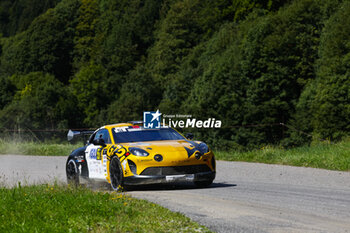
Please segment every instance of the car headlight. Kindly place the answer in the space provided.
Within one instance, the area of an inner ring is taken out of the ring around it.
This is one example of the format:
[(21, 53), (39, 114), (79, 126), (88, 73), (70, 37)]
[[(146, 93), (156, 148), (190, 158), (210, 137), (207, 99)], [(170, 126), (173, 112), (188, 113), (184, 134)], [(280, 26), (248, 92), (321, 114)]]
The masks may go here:
[(198, 146), (198, 150), (199, 150), (201, 154), (204, 154), (209, 152), (209, 148), (206, 144), (202, 142), (202, 144), (201, 142)]
[(136, 156), (138, 156), (145, 157), (149, 155), (150, 154), (146, 151), (140, 148), (132, 147), (129, 148), (130, 153)]

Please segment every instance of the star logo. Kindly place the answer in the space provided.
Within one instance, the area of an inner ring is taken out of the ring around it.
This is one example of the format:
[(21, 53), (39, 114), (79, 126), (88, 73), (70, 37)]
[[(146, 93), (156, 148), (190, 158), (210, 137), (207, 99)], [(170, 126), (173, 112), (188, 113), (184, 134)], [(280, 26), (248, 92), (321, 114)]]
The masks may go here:
[(156, 112), (144, 112), (144, 121), (143, 119), (144, 124), (144, 128), (150, 128), (152, 129), (161, 128), (161, 115), (163, 115), (159, 112), (159, 108)]
[(157, 119), (159, 119), (157, 118), (161, 116), (161, 113), (159, 113), (159, 108), (155, 113), (151, 113), (151, 114), (153, 117), (151, 121), (152, 122)]

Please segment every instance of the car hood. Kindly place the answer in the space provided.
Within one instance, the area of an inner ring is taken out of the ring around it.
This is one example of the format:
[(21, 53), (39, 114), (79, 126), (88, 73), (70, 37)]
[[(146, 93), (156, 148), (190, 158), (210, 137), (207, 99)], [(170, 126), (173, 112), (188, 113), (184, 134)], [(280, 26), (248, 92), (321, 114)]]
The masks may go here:
[(157, 151), (160, 152), (187, 152), (186, 148), (194, 151), (195, 149), (195, 145), (201, 142), (195, 142), (184, 140), (166, 140), (162, 141), (153, 141), (141, 142), (125, 143), (121, 144), (127, 147), (137, 147), (148, 151), (150, 150), (153, 152)]

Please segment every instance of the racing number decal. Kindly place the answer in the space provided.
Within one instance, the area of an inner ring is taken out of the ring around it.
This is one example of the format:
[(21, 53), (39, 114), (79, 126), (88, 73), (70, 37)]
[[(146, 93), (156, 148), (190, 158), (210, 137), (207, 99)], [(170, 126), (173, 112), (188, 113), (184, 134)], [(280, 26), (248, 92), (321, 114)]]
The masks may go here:
[(106, 151), (101, 148), (92, 148), (90, 151), (89, 155), (90, 159), (101, 160), (102, 156), (102, 151), (104, 154), (104, 151)]
[[(125, 147), (121, 145), (108, 145), (105, 150), (106, 150), (107, 163), (107, 167), (109, 166), (108, 164), (113, 156), (118, 156), (119, 159), (124, 171), (123, 171), (126, 176), (128, 174), (127, 171), (126, 167), (127, 163), (126, 158), (129, 153)], [(107, 180), (110, 180), (110, 176), (109, 169), (107, 169), (107, 175), (108, 173)], [(104, 154), (105, 156), (105, 151)]]
[(96, 160), (101, 160), (101, 158), (102, 148), (98, 148), (97, 151), (96, 156)]
[(110, 162), (110, 160), (113, 155), (117, 155), (119, 157), (121, 164), (126, 158), (127, 149), (121, 145), (116, 145), (118, 146), (112, 145), (111, 146), (107, 148), (107, 158)]
[(96, 148), (92, 148), (90, 151), (89, 155), (90, 159), (96, 159), (97, 155), (97, 149)]
[(89, 178), (102, 179), (104, 179), (107, 175), (107, 170), (106, 168), (107, 164), (107, 160), (106, 155), (103, 155), (104, 148), (92, 144), (87, 147), (85, 154), (86, 152), (86, 157), (89, 173)]

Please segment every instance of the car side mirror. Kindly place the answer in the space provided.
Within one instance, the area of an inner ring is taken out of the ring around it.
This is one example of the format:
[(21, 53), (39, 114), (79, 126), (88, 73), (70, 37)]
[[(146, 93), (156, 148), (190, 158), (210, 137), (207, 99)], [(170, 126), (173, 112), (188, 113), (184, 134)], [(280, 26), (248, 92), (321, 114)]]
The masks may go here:
[(93, 143), (95, 145), (99, 145), (103, 147), (107, 147), (106, 146), (105, 142), (103, 138), (101, 138), (93, 140), (92, 144)]
[(192, 140), (194, 137), (195, 136), (191, 133), (186, 133), (185, 137), (190, 140)]

